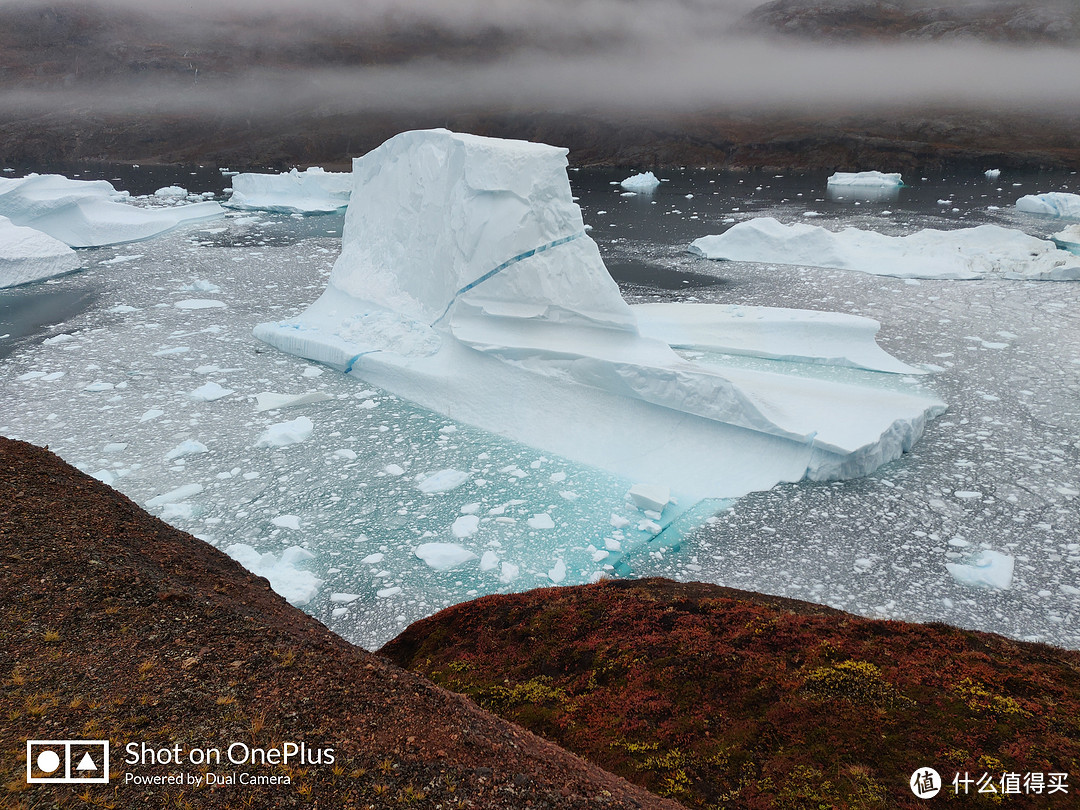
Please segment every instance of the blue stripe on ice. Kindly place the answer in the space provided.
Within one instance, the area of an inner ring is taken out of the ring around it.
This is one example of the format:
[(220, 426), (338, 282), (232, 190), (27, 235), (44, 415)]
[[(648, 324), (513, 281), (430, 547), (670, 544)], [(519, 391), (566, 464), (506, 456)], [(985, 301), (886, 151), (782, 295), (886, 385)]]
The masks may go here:
[(344, 372), (347, 376), (351, 372), (356, 362), (360, 357), (377, 352), (379, 350), (369, 350), (367, 351), (361, 352), (354, 356), (349, 360)]
[(499, 265), (463, 287), (456, 291), (443, 312), (431, 325), (436, 325), (446, 316), (458, 297), (478, 286), (514, 264), (538, 254), (585, 236), (585, 232), (581, 231), (570, 236), (560, 238), (517, 255)]

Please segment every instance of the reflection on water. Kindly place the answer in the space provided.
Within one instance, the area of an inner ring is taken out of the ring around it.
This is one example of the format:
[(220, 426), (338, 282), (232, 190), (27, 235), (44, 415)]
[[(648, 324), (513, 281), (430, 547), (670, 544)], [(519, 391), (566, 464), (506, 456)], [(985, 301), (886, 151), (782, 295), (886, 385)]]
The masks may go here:
[(20, 339), (33, 334), (43, 327), (62, 322), (88, 309), (99, 298), (96, 288), (86, 286), (57, 289), (39, 284), (32, 284), (18, 288), (0, 291), (0, 358), (6, 357), (14, 351)]

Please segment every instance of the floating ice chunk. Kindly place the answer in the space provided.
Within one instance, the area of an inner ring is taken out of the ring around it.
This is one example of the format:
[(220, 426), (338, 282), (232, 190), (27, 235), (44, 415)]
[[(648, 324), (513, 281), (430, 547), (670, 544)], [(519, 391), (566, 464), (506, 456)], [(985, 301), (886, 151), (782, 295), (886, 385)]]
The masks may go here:
[(553, 583), (557, 584), (563, 581), (566, 576), (566, 566), (565, 562), (562, 558), (558, 558), (551, 570), (546, 573), (548, 577)]
[(188, 396), (194, 400), (209, 402), (221, 399), (235, 392), (234, 390), (225, 388), (219, 384), (211, 381), (189, 392)]
[(670, 488), (662, 485), (638, 483), (633, 485), (627, 493), (637, 508), (644, 510), (651, 510), (661, 513), (671, 500)]
[(984, 176), (988, 179), (996, 179), (1000, 177), (1001, 171), (1000, 169), (989, 169), (984, 172)]
[(275, 526), (296, 531), (300, 530), (300, 520), (298, 516), (289, 514), (283, 514), (275, 517), (271, 519), (271, 523)]
[(526, 521), (530, 528), (541, 530), (555, 529), (555, 524), (549, 513), (545, 512), (534, 515)]
[(1008, 590), (1011, 585), (1014, 568), (1014, 558), (1010, 555), (990, 550), (984, 550), (977, 558), (968, 564), (946, 563), (946, 568), (956, 581), (964, 585), (1002, 590)]
[(430, 567), (439, 571), (450, 570), (477, 558), (476, 554), (457, 544), (436, 542), (422, 544), (415, 549), (414, 553)]
[(203, 454), (208, 452), (207, 446), (198, 441), (189, 439), (182, 442), (168, 452), (165, 456), (165, 460), (170, 460), (196, 454)]
[(401, 594), (403, 589), (399, 586), (393, 586), (376, 590), (376, 596), (379, 598), (389, 598)]
[(355, 460), (357, 457), (357, 453), (351, 449), (345, 448), (340, 448), (342, 449), (335, 450), (333, 454), (336, 457), (343, 458), (347, 460)]
[(335, 603), (348, 604), (360, 598), (360, 594), (355, 594), (339, 592), (330, 594), (330, 601)]
[(403, 475), (405, 471), (400, 465), (394, 464), (389, 464), (384, 467), (384, 471), (389, 475), (397, 477)]
[(864, 171), (862, 172), (836, 172), (827, 179), (827, 185), (841, 187), (878, 188), (895, 188), (903, 185), (901, 173), (884, 173), (877, 171)]
[(451, 469), (444, 469), (422, 480), (417, 486), (420, 491), (426, 493), (435, 493), (451, 491), (459, 487), (469, 480), (469, 473)]
[(1027, 235), (1020, 231), (990, 225), (947, 231), (924, 229), (904, 237), (893, 237), (871, 231), (849, 228), (836, 232), (803, 223), (784, 225), (769, 216), (738, 223), (722, 234), (703, 237), (692, 242), (690, 251), (708, 259), (818, 266), (903, 278), (970, 279), (997, 277), (1033, 280), (1080, 280), (1080, 259), (1056, 247), (1052, 242)]
[(160, 514), (161, 519), (165, 521), (180, 520), (188, 520), (194, 517), (196, 510), (195, 505), (189, 502), (185, 501), (184, 502), (165, 504)]
[(620, 186), (628, 191), (644, 193), (648, 194), (654, 191), (659, 187), (660, 182), (651, 170), (647, 172), (635, 174), (621, 181)]
[(616, 529), (620, 529), (624, 528), (630, 524), (629, 519), (613, 513), (610, 519), (610, 524)]
[(383, 561), (385, 554), (377, 552), (368, 555), (361, 559), (361, 563), (365, 564), (374, 565)]
[(0, 288), (6, 288), (53, 277), (74, 271), (83, 265), (74, 250), (66, 244), (36, 229), (16, 225), (7, 218), (0, 215)]
[(184, 188), (173, 185), (156, 189), (153, 195), (159, 199), (186, 198), (189, 192)]
[(474, 514), (466, 514), (456, 519), (451, 527), (451, 531), (454, 536), (459, 539), (464, 539), (476, 534), (479, 528), (479, 517)]
[(236, 174), (232, 181), (232, 197), (224, 204), (231, 208), (250, 210), (263, 210), (272, 212), (308, 214), (331, 213), (345, 208), (348, 204), (353, 182), (352, 174), (328, 172), (319, 167), (313, 167), (301, 172), (295, 169), (279, 175), (251, 173)]
[(1015, 206), (1017, 210), (1024, 212), (1059, 218), (1080, 219), (1080, 194), (1061, 192), (1051, 192), (1040, 194), (1023, 196), (1017, 200)]
[(513, 581), (519, 576), (520, 570), (518, 565), (504, 561), (501, 565), (501, 570), (499, 578), (499, 581), (507, 584)]
[(227, 307), (225, 303), (219, 300), (211, 299), (186, 299), (174, 302), (174, 306), (179, 309), (188, 311), (215, 308), (222, 308)]
[(309, 418), (302, 416), (293, 420), (271, 425), (262, 433), (256, 443), (255, 447), (269, 447), (278, 448), (300, 443), (309, 438), (314, 428), (313, 422)]
[(99, 380), (84, 387), (83, 390), (88, 392), (97, 393), (114, 390), (116, 386), (115, 384), (102, 381)]
[(233, 544), (224, 549), (227, 554), (257, 576), (265, 577), (270, 583), (271, 588), (294, 606), (302, 606), (310, 602), (317, 594), (322, 581), (309, 571), (299, 568), (298, 564), (314, 559), (314, 554), (296, 545), (285, 549), (279, 557), (271, 553), (260, 554), (252, 546), (245, 544)]
[(857, 384), (686, 361), (666, 341), (642, 335), (635, 311), (625, 303), (585, 228), (567, 181), (565, 149), (433, 130), (403, 133), (354, 162), (355, 189), (346, 217), (342, 251), (323, 296), (296, 319), (256, 326), (255, 336), (286, 351), (342, 371), (449, 417), (633, 480), (661, 480), (688, 497), (732, 497), (801, 477), (827, 478), (863, 474), (900, 455), (921, 434), (926, 419), (943, 408), (936, 398)]
[(263, 392), (256, 395), (256, 411), (261, 412), (269, 410), (293, 408), (325, 401), (332, 399), (327, 393), (317, 391), (294, 395)]
[(113, 486), (119, 477), (114, 471), (107, 469), (103, 469), (93, 473), (93, 477), (105, 484), (109, 486)]
[(142, 422), (150, 421), (163, 415), (164, 411), (160, 409), (150, 409), (141, 414), (139, 421)]
[(118, 200), (123, 198), (109, 182), (73, 180), (62, 176), (30, 174), (23, 178), (9, 179), (0, 177), (0, 214), (9, 218), (16, 224), (28, 226), (45, 233), (72, 247), (93, 247), (147, 239), (188, 223), (205, 221), (222, 217), (225, 211), (215, 201), (154, 208), (138, 207)]
[(480, 570), (484, 572), (493, 570), (499, 566), (499, 557), (494, 551), (486, 550), (482, 555), (479, 566)]
[(161, 506), (186, 500), (192, 496), (201, 493), (204, 489), (203, 485), (196, 483), (191, 483), (176, 488), (161, 495), (152, 498), (146, 501), (145, 505), (150, 508)]

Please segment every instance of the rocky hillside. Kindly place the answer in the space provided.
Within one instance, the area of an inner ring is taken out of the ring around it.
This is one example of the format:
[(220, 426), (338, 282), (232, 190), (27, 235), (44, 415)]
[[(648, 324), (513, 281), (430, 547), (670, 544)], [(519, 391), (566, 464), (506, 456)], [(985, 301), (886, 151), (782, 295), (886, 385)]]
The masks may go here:
[[(925, 807), (908, 788), (914, 770), (931, 766), (943, 776), (949, 794), (954, 773), (997, 779), (997, 802), (1012, 808), (1076, 806), (1080, 765), (1080, 653), (944, 626), (868, 620), (819, 606), (696, 583), (644, 579), (489, 597), (451, 608), (415, 624), (380, 651), (393, 660), (631, 780), (693, 808), (746, 808), (784, 810)], [(1069, 794), (1001, 794), (1003, 775), (1032, 772), (1072, 774)], [(949, 806), (988, 807), (994, 798), (973, 788), (967, 796), (950, 797)]]
[[(346, 642), (269, 590), (268, 584), (210, 546), (151, 517), (126, 498), (39, 448), (0, 438), (0, 779), (0, 806), (6, 808), (83, 807), (304, 807), (332, 809), (405, 806), (438, 808), (614, 808), (675, 807), (436, 686)], [(102, 785), (28, 785), (25, 780), (27, 739), (109, 739), (112, 744), (112, 781)], [(154, 750), (180, 745), (182, 751), (241, 743), (252, 749), (281, 749), (286, 742), (334, 750), (334, 762), (205, 768), (123, 763), (128, 742), (144, 743)], [(166, 776), (181, 771), (193, 774), (240, 772), (276, 778), (277, 785), (137, 785), (125, 783), (126, 776)]]

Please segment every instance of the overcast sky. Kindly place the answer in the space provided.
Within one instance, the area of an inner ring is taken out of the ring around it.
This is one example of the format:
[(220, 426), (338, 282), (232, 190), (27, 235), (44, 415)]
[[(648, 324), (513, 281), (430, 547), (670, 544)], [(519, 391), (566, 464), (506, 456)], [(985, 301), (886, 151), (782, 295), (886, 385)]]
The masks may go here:
[[(227, 4), (203, 0), (163, 3), (96, 0), (100, 4), (125, 5), (175, 18), (179, 26), (204, 25), (212, 31), (221, 12), (241, 19), (248, 10), (272, 31), (301, 31), (305, 19), (318, 29), (344, 20), (372, 28), (414, 28), (418, 20), (464, 32), (492, 27), (526, 34), (522, 49), (481, 62), (447, 64), (428, 57), (393, 66), (282, 72), (254, 71), (229, 83), (163, 87), (142, 85), (103, 95), (96, 104), (134, 110), (186, 110), (218, 108), (244, 114), (316, 106), (327, 112), (361, 109), (610, 111), (664, 113), (770, 109), (799, 111), (834, 110), (851, 111), (926, 105), (1054, 112), (1080, 110), (1080, 48), (1003, 46), (962, 41), (848, 45), (807, 43), (730, 33), (730, 27), (756, 0), (312, 0), (232, 0)], [(95, 103), (88, 91), (44, 93), (15, 88), (0, 92), (0, 104), (42, 108)], [(584, 43), (567, 52), (565, 42)]]

